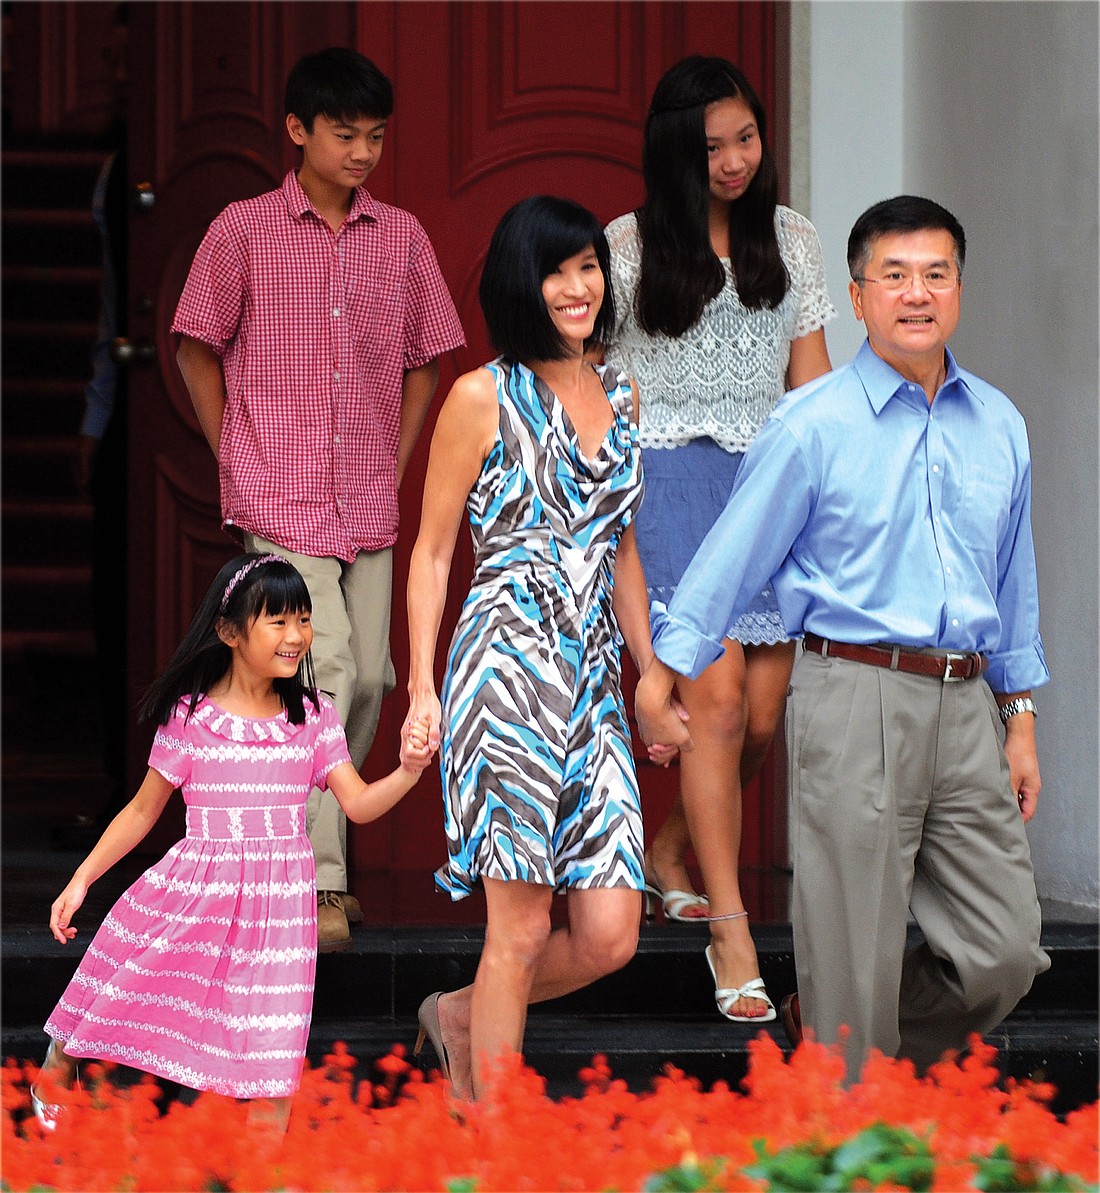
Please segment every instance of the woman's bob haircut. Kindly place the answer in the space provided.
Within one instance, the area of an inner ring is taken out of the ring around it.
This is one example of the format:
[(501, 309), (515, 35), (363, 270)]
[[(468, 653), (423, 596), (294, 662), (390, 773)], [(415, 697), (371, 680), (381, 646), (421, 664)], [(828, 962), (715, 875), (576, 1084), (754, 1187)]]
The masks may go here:
[(610, 273), (610, 252), (601, 224), (591, 212), (574, 201), (542, 194), (520, 201), (505, 213), (493, 234), (480, 281), (479, 297), (492, 345), (501, 356), (521, 362), (563, 359), (569, 355), (568, 347), (554, 325), (542, 293), (542, 282), (565, 261), (592, 246), (604, 279), (604, 296), (592, 333), (584, 348), (606, 345), (616, 326), (615, 309)]

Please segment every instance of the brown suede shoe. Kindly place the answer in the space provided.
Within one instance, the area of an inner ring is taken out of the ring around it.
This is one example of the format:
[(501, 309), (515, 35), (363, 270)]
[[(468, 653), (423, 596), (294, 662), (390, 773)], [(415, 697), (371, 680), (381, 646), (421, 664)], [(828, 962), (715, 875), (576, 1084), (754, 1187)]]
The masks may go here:
[(798, 992), (788, 995), (783, 998), (780, 1005), (780, 1017), (788, 1039), (793, 1049), (803, 1042), (803, 1033)]
[(348, 893), (343, 893), (341, 897), (346, 918), (349, 925), (357, 925), (364, 923), (364, 917), (361, 906), (358, 900), (355, 896)]
[(350, 946), (350, 930), (344, 908), (342, 892), (318, 891), (318, 953), (339, 951)]

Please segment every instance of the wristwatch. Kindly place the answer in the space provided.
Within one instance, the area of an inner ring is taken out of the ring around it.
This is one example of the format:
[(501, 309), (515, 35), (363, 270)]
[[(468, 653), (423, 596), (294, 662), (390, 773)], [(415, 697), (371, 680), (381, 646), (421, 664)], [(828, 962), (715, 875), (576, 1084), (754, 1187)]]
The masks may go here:
[(1036, 705), (1031, 697), (1018, 697), (999, 707), (999, 713), (1001, 721), (1006, 724), (1011, 717), (1024, 712), (1028, 712), (1037, 717)]

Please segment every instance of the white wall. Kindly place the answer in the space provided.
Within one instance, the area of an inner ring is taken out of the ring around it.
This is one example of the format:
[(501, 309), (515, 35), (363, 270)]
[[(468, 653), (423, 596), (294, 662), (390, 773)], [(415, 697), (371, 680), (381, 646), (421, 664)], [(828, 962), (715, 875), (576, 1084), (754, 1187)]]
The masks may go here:
[(809, 9), (810, 129), (809, 205), (802, 209), (813, 220), (821, 238), (830, 293), (839, 315), (825, 330), (833, 364), (847, 362), (865, 339), (862, 325), (854, 319), (847, 289), (846, 243), (854, 218), (875, 202), (902, 192), (905, 120), (903, 79), (905, 75), (905, 4), (875, 0), (819, 0), (794, 6)]
[(962, 323), (952, 345), (963, 364), (1008, 392), (1028, 420), (1034, 465), (1034, 524), (1039, 567), (1042, 628), (1053, 682), (1037, 693), (1040, 760), (1045, 783), (1039, 811), (1029, 830), (1040, 893), (1048, 903), (1088, 912), (1098, 908), (1100, 660), (1098, 593), (1100, 527), (1097, 296), (1098, 276), (1098, 5), (1083, 0), (1050, 3), (814, 0), (794, 23), (793, 70), (809, 65), (807, 212), (822, 235), (830, 288), (842, 316), (826, 330), (834, 363), (847, 360), (863, 338), (847, 303), (844, 246), (852, 221), (872, 202), (902, 192), (926, 194), (954, 211), (968, 233)]

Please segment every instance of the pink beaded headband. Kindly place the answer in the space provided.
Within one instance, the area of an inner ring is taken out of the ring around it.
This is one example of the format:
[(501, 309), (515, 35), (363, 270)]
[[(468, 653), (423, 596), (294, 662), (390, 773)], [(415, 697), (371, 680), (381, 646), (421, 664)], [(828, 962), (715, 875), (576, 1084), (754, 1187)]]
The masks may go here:
[(224, 591), (220, 607), (220, 613), (225, 611), (232, 593), (242, 579), (254, 568), (262, 564), (272, 562), (286, 562), (281, 555), (273, 554), (267, 554), (250, 561), (240, 568), (231, 578)]

